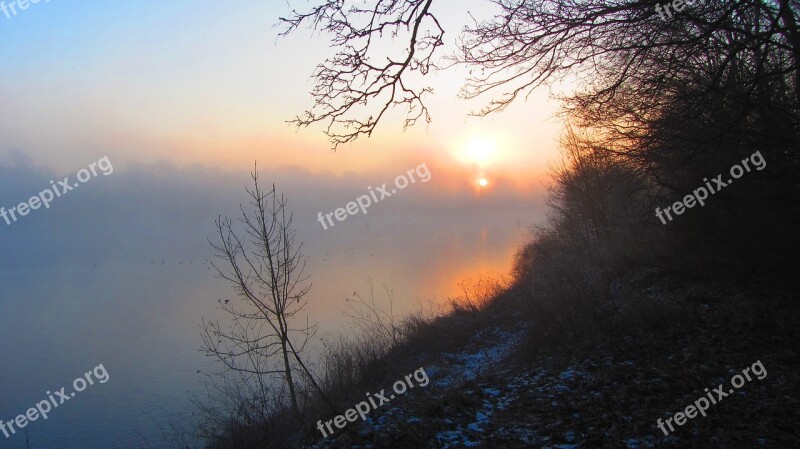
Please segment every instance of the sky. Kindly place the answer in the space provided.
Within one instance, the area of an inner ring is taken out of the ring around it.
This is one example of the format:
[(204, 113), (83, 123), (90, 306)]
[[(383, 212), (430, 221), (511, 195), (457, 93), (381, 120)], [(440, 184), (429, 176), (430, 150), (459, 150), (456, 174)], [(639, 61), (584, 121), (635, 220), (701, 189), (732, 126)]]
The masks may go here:
[[(15, 154), (24, 153), (35, 166), (71, 171), (106, 154), (122, 168), (129, 163), (171, 162), (179, 166), (198, 165), (236, 170), (248, 167), (255, 158), (272, 166), (301, 167), (314, 173), (332, 173), (340, 177), (352, 173), (384, 172), (400, 163), (410, 164), (424, 157), (429, 163), (448, 167), (447, 176), (457, 177), (455, 188), (465, 175), (479, 176), (479, 171), (537, 188), (553, 158), (560, 125), (553, 117), (555, 106), (543, 92), (491, 119), (467, 117), (483, 103), (462, 101), (456, 98), (464, 73), (461, 69), (436, 74), (430, 82), (436, 92), (430, 103), (434, 122), (403, 132), (399, 114), (380, 126), (372, 139), (362, 139), (333, 153), (319, 127), (298, 130), (285, 123), (311, 105), (311, 75), (316, 64), (331, 54), (325, 36), (303, 31), (280, 39), (278, 19), (307, 2), (259, 2), (155, 1), (117, 2), (53, 0), (32, 5), (9, 19), (0, 12), (0, 60), (4, 70), (0, 83), (0, 162), (14, 160)], [(452, 45), (470, 13), (489, 14), (486, 1), (439, 1), (439, 13), (448, 31), (448, 43)], [(469, 155), (476, 146), (490, 147), (493, 155), (483, 162)]]
[[(7, 17), (0, 8), (0, 205), (9, 210), (66, 177), (74, 181), (79, 171), (106, 157), (114, 172), (93, 177), (54, 201), (8, 224), (0, 223), (0, 342), (0, 360), (14, 362), (0, 372), (0, 418), (12, 417), (38, 396), (94, 363), (104, 362), (114, 380), (44, 426), (31, 427), (31, 447), (91, 448), (132, 441), (147, 430), (155, 432), (170, 414), (190, 410), (186, 395), (206, 365), (198, 353), (200, 320), (221, 318), (217, 300), (231, 297), (231, 288), (212, 274), (209, 239), (214, 237), (214, 219), (236, 216), (255, 160), (264, 181), (287, 195), (312, 279), (308, 319), (320, 323), (320, 335), (330, 337), (352, 325), (343, 315), (346, 297), (365, 292), (368, 278), (396, 293), (398, 313), (414, 312), (424, 300), (440, 305), (460, 293), (459, 283), (483, 275), (507, 275), (515, 252), (546, 215), (547, 170), (558, 158), (557, 105), (542, 91), (490, 118), (468, 117), (485, 103), (457, 99), (465, 71), (458, 68), (430, 77), (435, 94), (428, 103), (434, 121), (403, 131), (401, 115), (391, 115), (372, 135), (333, 151), (319, 126), (298, 130), (285, 123), (311, 105), (311, 76), (316, 65), (332, 54), (325, 36), (304, 31), (279, 39), (278, 19), (292, 10), (287, 1), (153, 1), (43, 0)], [(414, 183), (360, 215), (324, 230), (316, 218), (425, 163), (431, 181)], [(435, 9), (447, 31), (448, 52), (471, 13), (478, 17), (492, 13), (486, 1), (437, 0)], [(17, 441), (0, 439), (0, 448), (20, 446)], [(135, 406), (118, 398), (138, 398)], [(99, 426), (93, 416), (105, 417)]]

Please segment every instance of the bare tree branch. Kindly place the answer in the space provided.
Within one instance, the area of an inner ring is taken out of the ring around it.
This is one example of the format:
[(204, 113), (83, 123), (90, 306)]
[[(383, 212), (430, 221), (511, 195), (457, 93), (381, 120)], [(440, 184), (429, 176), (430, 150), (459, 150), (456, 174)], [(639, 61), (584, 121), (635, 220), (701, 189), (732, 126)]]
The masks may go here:
[[(220, 301), (220, 308), (231, 317), (231, 324), (225, 329), (217, 322), (203, 322), (203, 340), (206, 353), (217, 358), (229, 372), (236, 373), (252, 396), (270, 402), (281, 396), (280, 385), (287, 387), (292, 410), (299, 415), (298, 386), (293, 372), (299, 368), (316, 385), (312, 375), (305, 367), (300, 354), (316, 331), (317, 325), (308, 324), (298, 329), (291, 325), (294, 317), (304, 309), (311, 286), (305, 273), (306, 261), (302, 253), (302, 243), (296, 241), (292, 214), (286, 211), (287, 199), (277, 193), (274, 184), (269, 192), (260, 189), (257, 166), (252, 173), (253, 187), (246, 189), (252, 200), (250, 213), (241, 205), (239, 222), (243, 228), (243, 233), (237, 233), (230, 219), (221, 217), (216, 220), (218, 240), (209, 242), (225, 268), (212, 263), (220, 277), (232, 285), (241, 301)], [(298, 336), (301, 342), (296, 347), (293, 341)], [(262, 408), (269, 409), (273, 404), (263, 404)]]
[[(340, 0), (328, 0), (304, 13), (294, 11), (290, 17), (280, 19), (285, 28), (281, 35), (289, 34), (305, 24), (314, 30), (332, 35), (331, 45), (338, 50), (337, 54), (318, 66), (314, 74), (315, 86), (312, 91), (315, 106), (290, 122), (301, 128), (321, 122), (326, 126), (325, 132), (335, 149), (341, 144), (352, 142), (362, 135), (371, 136), (377, 125), (392, 108), (401, 107), (407, 110), (404, 127), (414, 126), (420, 119), (429, 124), (431, 118), (423, 97), (433, 91), (428, 87), (414, 87), (414, 76), (423, 77), (435, 66), (433, 61), (437, 48), (443, 45), (444, 30), (431, 10), (432, 0), (381, 0), (362, 2), (372, 6), (356, 6)], [(384, 41), (394, 42), (397, 38), (405, 42), (399, 54), (374, 54), (382, 50)], [(377, 104), (377, 110), (369, 108), (372, 103)]]

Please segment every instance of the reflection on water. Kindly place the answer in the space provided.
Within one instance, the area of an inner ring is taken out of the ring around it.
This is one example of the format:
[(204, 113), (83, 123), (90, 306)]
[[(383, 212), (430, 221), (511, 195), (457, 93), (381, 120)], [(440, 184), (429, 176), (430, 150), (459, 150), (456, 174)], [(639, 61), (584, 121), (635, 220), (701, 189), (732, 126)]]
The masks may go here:
[[(61, 229), (51, 221), (42, 221), (40, 230), (32, 219), (28, 232), (46, 230), (49, 241), (65, 243), (58, 247), (37, 248), (36, 234), (22, 234), (16, 251), (46, 254), (55, 262), (43, 267), (7, 262), (0, 278), (0, 420), (9, 421), (45, 397), (45, 392), (58, 390), (101, 362), (106, 367), (111, 380), (93, 386), (53, 411), (48, 419), (31, 423), (27, 428), (31, 448), (94, 449), (159, 446), (161, 432), (192, 414), (188, 393), (202, 393), (202, 372), (214, 366), (198, 350), (201, 318), (218, 318), (217, 299), (231, 297), (231, 290), (222, 280), (215, 278), (207, 260), (212, 257), (207, 239), (214, 217), (225, 206), (205, 203), (186, 218), (147, 226), (129, 213), (117, 228), (113, 211), (83, 222), (85, 228)], [(413, 311), (421, 298), (439, 301), (459, 294), (458, 282), (473, 275), (508, 273), (514, 252), (527, 233), (520, 222), (529, 224), (540, 218), (514, 208), (493, 208), (490, 215), (479, 209), (438, 211), (394, 210), (388, 205), (325, 232), (315, 220), (317, 204), (295, 212), (299, 239), (304, 241), (312, 283), (308, 319), (320, 322), (320, 337), (347, 329), (344, 298), (365, 290), (367, 277), (393, 288), (397, 313)], [(25, 434), (6, 438), (0, 432), (0, 449), (25, 447)], [(81, 252), (77, 247), (94, 245), (101, 256)], [(58, 220), (58, 211), (53, 210), (47, 218)], [(75, 244), (75, 252), (63, 245)]]

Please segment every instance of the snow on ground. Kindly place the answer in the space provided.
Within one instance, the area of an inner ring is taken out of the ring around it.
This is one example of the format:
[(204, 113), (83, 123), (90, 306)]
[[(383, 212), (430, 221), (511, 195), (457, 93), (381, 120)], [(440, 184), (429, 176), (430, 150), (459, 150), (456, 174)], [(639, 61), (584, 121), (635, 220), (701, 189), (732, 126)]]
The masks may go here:
[[(467, 350), (454, 354), (444, 354), (445, 366), (433, 366), (428, 370), (435, 385), (441, 388), (457, 388), (466, 382), (472, 381), (482, 375), (504, 366), (503, 361), (521, 341), (525, 332), (524, 327), (512, 333), (495, 328), (490, 328), (476, 334), (468, 347), (477, 349)], [(472, 422), (457, 424), (455, 429), (439, 432), (435, 438), (443, 449), (454, 447), (474, 447), (478, 445), (494, 414), (498, 411), (503, 410), (519, 396), (520, 389), (529, 388), (532, 382), (538, 381), (538, 376), (525, 375), (515, 378), (503, 389), (487, 386), (481, 386), (477, 389), (465, 389), (465, 394), (483, 398), (481, 406), (475, 413)], [(514, 436), (523, 442), (529, 440), (531, 435), (526, 435), (524, 431)]]
[(473, 348), (456, 353), (443, 353), (443, 363), (426, 369), (435, 386), (442, 388), (450, 388), (474, 380), (480, 375), (503, 366), (502, 362), (521, 341), (525, 331), (523, 327), (511, 333), (497, 328), (490, 328), (479, 331), (466, 347)]
[[(442, 354), (440, 362), (426, 367), (433, 388), (427, 394), (440, 399), (445, 392), (460, 389), (462, 394), (479, 400), (479, 407), (469, 412), (467, 420), (462, 416), (440, 421), (447, 429), (438, 432), (434, 437), (436, 446), (445, 449), (479, 446), (490, 431), (494, 437), (504, 437), (529, 444), (533, 447), (544, 442), (549, 445), (541, 449), (577, 449), (575, 432), (569, 431), (558, 441), (549, 441), (548, 437), (540, 438), (535, 429), (510, 423), (506, 425), (492, 421), (496, 414), (505, 410), (525, 393), (533, 391), (552, 402), (554, 407), (558, 405), (556, 400), (558, 395), (571, 391), (569, 384), (592, 377), (590, 373), (571, 368), (559, 373), (552, 373), (544, 368), (514, 376), (499, 385), (484, 383), (475, 384), (483, 375), (494, 374), (509, 375), (504, 361), (521, 342), (525, 332), (524, 327), (512, 332), (491, 328), (477, 333), (462, 352)], [(423, 418), (418, 417), (400, 403), (372, 411), (359, 428), (359, 435), (368, 441), (370, 435), (387, 433), (410, 424), (423, 422)], [(635, 440), (629, 440), (626, 445), (631, 449), (648, 447)], [(324, 441), (317, 448), (329, 446)], [(370, 448), (369, 444), (355, 447)]]
[[(473, 447), (478, 445), (495, 413), (506, 409), (511, 403), (519, 397), (519, 392), (531, 387), (531, 385), (539, 380), (540, 376), (525, 375), (515, 378), (505, 387), (501, 389), (484, 386), (480, 386), (478, 390), (468, 389), (464, 393), (483, 397), (481, 407), (474, 413), (474, 421), (465, 425), (459, 423), (454, 430), (440, 432), (436, 435), (436, 439), (443, 449), (454, 447)], [(525, 429), (502, 429), (503, 432), (512, 432), (515, 439), (532, 443), (535, 436)]]

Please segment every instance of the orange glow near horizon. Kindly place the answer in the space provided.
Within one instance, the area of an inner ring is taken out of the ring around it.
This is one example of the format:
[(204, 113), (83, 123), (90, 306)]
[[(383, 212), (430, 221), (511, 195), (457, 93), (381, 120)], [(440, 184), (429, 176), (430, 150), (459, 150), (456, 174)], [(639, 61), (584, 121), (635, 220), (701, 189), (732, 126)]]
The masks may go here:
[[(393, 180), (398, 175), (425, 162), (431, 171), (436, 194), (444, 195), (467, 190), (475, 194), (509, 191), (525, 194), (540, 190), (547, 173), (545, 163), (524, 153), (517, 158), (509, 145), (502, 151), (497, 139), (479, 137), (474, 139), (456, 139), (449, 143), (442, 140), (448, 136), (434, 136), (424, 140), (414, 133), (393, 133), (362, 139), (333, 151), (323, 135), (311, 132), (299, 134), (289, 129), (272, 129), (257, 133), (209, 136), (210, 131), (201, 131), (195, 134), (179, 133), (154, 145), (149, 143), (151, 136), (138, 136), (130, 141), (131, 146), (147, 149), (138, 154), (138, 160), (147, 164), (168, 161), (180, 168), (201, 165), (235, 171), (250, 170), (255, 160), (262, 169), (303, 172), (342, 179), (368, 179), (372, 182)], [(461, 152), (454, 152), (452, 148), (461, 148)], [(124, 167), (125, 159), (118, 162)]]

